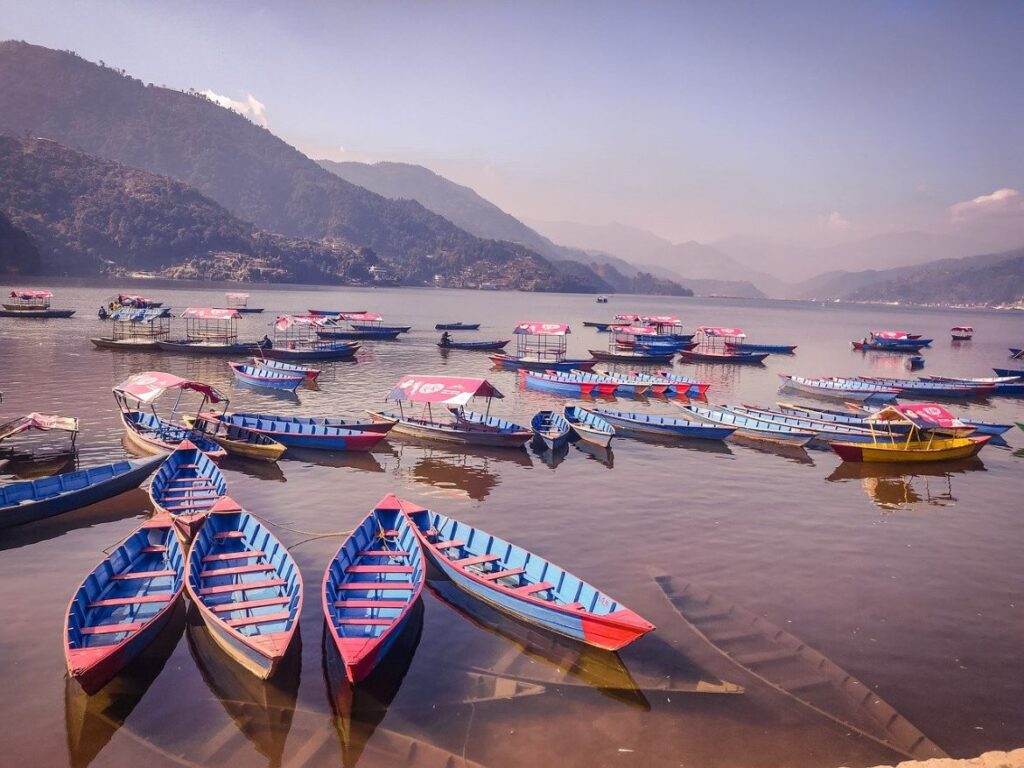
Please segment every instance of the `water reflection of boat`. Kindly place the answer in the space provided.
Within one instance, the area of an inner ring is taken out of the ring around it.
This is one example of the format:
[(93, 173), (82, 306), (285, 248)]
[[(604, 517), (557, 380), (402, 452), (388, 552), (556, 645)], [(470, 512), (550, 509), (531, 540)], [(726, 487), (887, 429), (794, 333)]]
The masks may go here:
[(412, 462), (412, 466), (403, 474), (415, 482), (463, 495), (478, 501), (485, 499), (499, 483), (499, 473), (491, 467), (500, 464), (512, 464), (530, 468), (534, 464), (528, 451), (487, 450), (477, 447), (467, 450), (451, 447), (441, 449), (426, 443), (414, 443), (404, 439), (401, 444), (393, 444), (397, 451), (400, 470), (403, 463)]
[(296, 461), (319, 466), (339, 468), (350, 468), (373, 472), (384, 472), (383, 467), (370, 451), (327, 451), (299, 448), (288, 448), (282, 461)]
[[(938, 466), (916, 465), (909, 472), (907, 464), (893, 465), (842, 462), (826, 479), (830, 482), (854, 481), (859, 480), (863, 489), (876, 505), (885, 510), (895, 510), (919, 503), (940, 506), (955, 504), (957, 500), (952, 491), (952, 475), (973, 471), (987, 471), (983, 462), (978, 456), (944, 463)], [(921, 477), (921, 492), (915, 486), (915, 480)], [(929, 479), (935, 477), (937, 483)]]
[[(582, 440), (578, 440), (571, 443), (575, 448), (586, 455), (590, 458), (602, 464), (607, 468), (612, 469), (614, 465), (614, 456), (611, 447), (604, 448)], [(728, 452), (728, 448), (723, 445), (726, 451)]]
[(567, 456), (569, 449), (568, 443), (564, 443), (556, 448), (552, 449), (534, 443), (530, 445), (530, 450), (540, 459), (542, 463), (554, 470)]
[(278, 462), (256, 462), (228, 454), (219, 464), (219, 469), (227, 471), (236, 471), (254, 479), (275, 482), (287, 482), (286, 475)]
[(196, 610), (190, 610), (186, 630), (189, 648), (204, 681), (214, 696), (218, 699), (237, 728), (269, 762), (270, 767), (280, 765), (284, 748), (290, 729), (296, 705), (301, 665), (301, 636), (296, 639), (291, 648), (270, 680), (263, 681), (229, 658), (216, 644)]
[(655, 574), (655, 581), (674, 610), (698, 636), (738, 667), (765, 684), (847, 729), (915, 760), (949, 757), (939, 747), (869, 688), (817, 651), (787, 632), (742, 607), (665, 574)]
[(10, 452), (3, 455), (7, 462), (4, 468), (4, 474), (10, 474), (24, 480), (32, 480), (72, 471), (77, 468), (77, 452), (73, 450), (41, 454), (18, 452)]
[(617, 653), (585, 645), (526, 624), (465, 594), (449, 580), (442, 578), (428, 578), (428, 591), (477, 628), (502, 639), (510, 646), (487, 668), (473, 667), (473, 673), (507, 681), (516, 681), (549, 686), (573, 686), (593, 688), (612, 699), (644, 709), (651, 708), (643, 690), (682, 693), (740, 693), (743, 689), (732, 684), (700, 679), (696, 669), (690, 668), (691, 676), (679, 674), (679, 668), (670, 667), (646, 669), (636, 677), (628, 670)]
[(128, 718), (160, 674), (178, 643), (185, 624), (184, 604), (179, 602), (167, 624), (147, 648), (96, 694), (89, 696), (72, 678), (65, 678), (65, 709), (66, 735), (70, 765), (74, 768), (86, 768), (98, 755)]

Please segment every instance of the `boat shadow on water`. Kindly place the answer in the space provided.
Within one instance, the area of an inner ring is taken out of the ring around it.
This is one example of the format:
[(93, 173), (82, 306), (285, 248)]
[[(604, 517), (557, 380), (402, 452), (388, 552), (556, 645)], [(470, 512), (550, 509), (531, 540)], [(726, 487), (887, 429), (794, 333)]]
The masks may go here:
[(877, 464), (854, 462), (841, 462), (833, 472), (825, 478), (829, 482), (857, 481), (874, 504), (883, 510), (893, 511), (923, 504), (934, 506), (952, 506), (959, 500), (953, 493), (953, 476), (969, 472), (988, 471), (978, 455), (969, 458), (911, 467), (906, 464)]
[(546, 447), (535, 440), (530, 443), (530, 452), (538, 458), (542, 464), (553, 470), (557, 468), (565, 459), (569, 450), (569, 446), (568, 442), (564, 443), (553, 449)]
[(121, 728), (161, 673), (177, 646), (185, 626), (185, 605), (180, 600), (168, 622), (146, 649), (101, 690), (90, 696), (70, 677), (65, 677), (65, 718), (69, 763), (72, 768), (87, 768)]
[(579, 439), (574, 441), (570, 439), (570, 444), (577, 450), (586, 455), (589, 460), (595, 461), (610, 469), (614, 468), (614, 455), (611, 447), (604, 447)]
[(282, 458), (280, 463), (296, 462), (325, 467), (358, 469), (364, 471), (378, 473), (383, 472), (384, 468), (372, 452), (364, 451), (327, 451), (304, 448), (293, 448), (289, 447)]
[(218, 465), (221, 470), (238, 472), (254, 479), (273, 482), (288, 482), (284, 471), (278, 462), (257, 461), (229, 454), (220, 461)]
[(397, 453), (399, 475), (414, 482), (457, 494), (478, 501), (484, 500), (499, 484), (499, 473), (492, 470), (492, 464), (513, 464), (523, 468), (531, 468), (534, 463), (529, 452), (521, 449), (509, 450), (451, 446), (439, 447), (435, 442), (404, 440), (393, 445)]
[[(301, 668), (301, 636), (297, 637), (271, 679), (262, 681), (226, 655), (214, 641), (196, 609), (188, 611), (186, 633), (189, 649), (205, 683), (214, 697), (218, 699), (232, 722), (227, 727), (238, 730), (273, 767), (280, 765), (296, 707)], [(211, 763), (218, 754), (231, 754), (237, 747), (231, 748), (231, 733), (210, 738), (208, 744), (217, 747), (209, 756)]]

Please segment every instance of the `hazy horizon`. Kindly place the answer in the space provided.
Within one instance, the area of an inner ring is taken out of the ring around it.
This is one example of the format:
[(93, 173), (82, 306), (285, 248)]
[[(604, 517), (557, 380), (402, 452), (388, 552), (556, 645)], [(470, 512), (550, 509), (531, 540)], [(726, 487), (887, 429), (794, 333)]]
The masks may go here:
[(709, 242), (739, 237), (793, 245), (794, 252), (857, 241), (887, 232), (920, 231), (942, 234), (983, 250), (1024, 245), (1024, 165), (1019, 126), (1024, 116), (1024, 55), (1018, 41), (1024, 29), (1024, 4), (872, 3), (823, 7), (813, 4), (620, 5), (593, 3), (495, 5), (451, 3), (273, 7), (256, 3), (150, 5), (114, 1), (86, 4), (54, 0), (29, 5), (0, 0), (0, 36), (73, 51), (149, 82), (202, 91), (262, 124), (315, 159), (416, 162), (469, 187), (520, 219), (602, 225), (615, 221), (671, 240)]

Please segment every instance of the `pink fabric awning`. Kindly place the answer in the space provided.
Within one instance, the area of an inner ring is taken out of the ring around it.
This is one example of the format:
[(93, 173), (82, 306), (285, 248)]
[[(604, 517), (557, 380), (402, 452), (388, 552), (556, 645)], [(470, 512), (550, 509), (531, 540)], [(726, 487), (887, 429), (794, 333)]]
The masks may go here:
[(905, 340), (910, 338), (910, 333), (903, 331), (872, 331), (871, 335), (877, 338), (893, 340)]
[(473, 397), (504, 398), (503, 394), (486, 379), (438, 376), (405, 375), (388, 395), (387, 400), (444, 404), (455, 406), (466, 405)]
[(908, 421), (922, 429), (944, 429), (963, 428), (967, 425), (942, 406), (936, 403), (913, 403), (887, 406), (870, 417), (870, 421)]
[(641, 321), (657, 325), (671, 325), (676, 326), (681, 324), (680, 318), (673, 316), (655, 316), (645, 315), (640, 317)]
[(377, 322), (383, 320), (383, 316), (376, 313), (354, 313), (344, 312), (339, 314), (340, 317), (346, 320), (352, 320), (366, 322)]
[(550, 336), (563, 336), (571, 332), (568, 324), (553, 323), (545, 322), (519, 322), (514, 330), (514, 334), (525, 335)]
[(0, 442), (12, 436), (31, 429), (43, 431), (57, 430), (75, 433), (79, 431), (78, 418), (55, 415), (50, 415), (34, 412), (26, 416), (20, 417), (0, 425)]
[(247, 299), (251, 296), (247, 293), (230, 292), (225, 294), (226, 298), (231, 299)]
[(746, 335), (742, 328), (726, 327), (701, 326), (696, 331), (710, 337), (745, 338)]
[(634, 326), (625, 325), (621, 326), (611, 326), (609, 330), (617, 334), (623, 334), (637, 336), (653, 336), (660, 335), (658, 331), (655, 327), (647, 326)]
[(285, 331), (295, 325), (322, 325), (322, 317), (303, 315), (286, 315), (278, 317), (275, 323), (275, 329), (278, 331)]
[(211, 385), (201, 382), (188, 380), (168, 373), (156, 371), (148, 371), (133, 375), (120, 384), (114, 387), (113, 391), (145, 404), (151, 403), (157, 399), (168, 389), (192, 390), (201, 393), (212, 403), (218, 403), (225, 398)]
[(10, 292), (10, 298), (33, 299), (48, 299), (53, 297), (52, 291), (46, 290), (22, 289), (15, 289)]
[(179, 316), (188, 319), (223, 320), (237, 319), (241, 317), (240, 313), (236, 309), (230, 308), (196, 307), (189, 307)]
[(628, 322), (634, 322), (640, 320), (641, 316), (637, 314), (623, 313), (619, 313), (621, 314), (616, 314), (614, 319), (616, 320)]

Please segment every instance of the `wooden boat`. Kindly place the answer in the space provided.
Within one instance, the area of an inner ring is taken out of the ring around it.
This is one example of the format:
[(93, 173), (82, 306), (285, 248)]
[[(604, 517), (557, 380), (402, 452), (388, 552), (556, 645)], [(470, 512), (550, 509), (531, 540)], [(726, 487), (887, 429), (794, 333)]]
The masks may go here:
[(864, 382), (897, 390), (899, 397), (925, 397), (932, 398), (937, 397), (949, 399), (969, 399), (975, 397), (983, 397), (991, 391), (993, 387), (989, 385), (971, 384), (960, 384), (914, 379), (906, 379), (875, 377), (859, 377), (849, 379), (837, 378), (833, 380), (841, 383), (848, 382)]
[(616, 323), (601, 322), (587, 321), (583, 321), (583, 327), (590, 327), (595, 329), (599, 332), (608, 332), (609, 328)]
[(248, 307), (248, 300), (251, 296), (247, 293), (240, 293), (230, 292), (225, 294), (226, 300), (226, 305), (217, 309), (223, 309), (234, 310), (241, 314), (250, 314), (263, 313), (265, 308), (257, 307)]
[(22, 289), (15, 289), (10, 292), (11, 302), (2, 304), (0, 311), (0, 317), (45, 319), (50, 318), (70, 318), (76, 310), (60, 309), (55, 309), (51, 307), (52, 292), (48, 290)]
[(777, 423), (803, 431), (813, 432), (817, 441), (826, 442), (837, 439), (847, 442), (859, 442), (868, 443), (892, 438), (874, 433), (867, 427), (814, 418), (808, 415), (799, 415), (749, 406), (728, 406), (729, 410), (735, 413)]
[(218, 461), (226, 455), (226, 450), (196, 429), (174, 424), (153, 414), (142, 411), (133, 410), (120, 412), (127, 442), (135, 449), (146, 454), (165, 454), (173, 452), (182, 441), (187, 440), (191, 441), (213, 460)]
[[(1008, 424), (1003, 424), (957, 416), (956, 418), (963, 425), (944, 429), (936, 430), (948, 436), (966, 437), (973, 434), (979, 434), (1000, 435), (1012, 427)], [(870, 417), (881, 410), (878, 406), (850, 404), (855, 418), (861, 418), (864, 427), (870, 428), (871, 424)], [(885, 424), (886, 429), (903, 434), (913, 429), (913, 425), (896, 423), (888, 420)], [(827, 418), (838, 420), (850, 417), (850, 412), (836, 411), (827, 411)]]
[(616, 428), (616, 433), (649, 435), (659, 437), (723, 440), (735, 432), (735, 427), (726, 427), (713, 425), (697, 420), (692, 420), (659, 414), (632, 413), (602, 408), (584, 409), (580, 410), (591, 410)]
[[(637, 351), (633, 352), (623, 351), (595, 350), (588, 350), (595, 361), (651, 365), (670, 363), (676, 352), (674, 348), (663, 351), (658, 351), (653, 348), (647, 348), (651, 351)], [(644, 350), (643, 346), (635, 349)]]
[(965, 341), (973, 339), (974, 330), (971, 326), (956, 326), (951, 329), (951, 336), (953, 341)]
[[(606, 370), (595, 370), (594, 374), (586, 374), (597, 376), (602, 379), (616, 383), (615, 394), (620, 394), (640, 396), (644, 395), (665, 396), (671, 388), (671, 384), (662, 378), (632, 371), (627, 374), (621, 374)], [(585, 372), (575, 372), (581, 374)]]
[(474, 597), (526, 622), (591, 645), (608, 650), (618, 650), (654, 629), (653, 625), (609, 596), (545, 559), (478, 529), (407, 502), (402, 504), (402, 511), (411, 521), (425, 553), (456, 586)]
[[(660, 378), (670, 382), (670, 388), (666, 394), (674, 393), (676, 397), (698, 398), (705, 396), (707, 391), (710, 387), (710, 383), (704, 383), (688, 377), (676, 374), (670, 371), (664, 370), (659, 370), (656, 375)], [(635, 371), (633, 375), (637, 375)]]
[(578, 377), (560, 378), (553, 372), (546, 373), (524, 370), (519, 372), (526, 389), (560, 395), (589, 397), (601, 395), (610, 397), (616, 388), (612, 382), (585, 381)]
[(390, 430), (388, 426), (366, 418), (354, 419), (344, 419), (329, 417), (297, 417), (269, 414), (246, 412), (227, 413), (224, 420), (235, 425), (244, 427), (248, 421), (255, 420), (272, 421), (292, 425), (299, 428), (306, 427), (321, 427), (336, 428), (360, 432), (373, 432), (386, 433)]
[(868, 417), (873, 429), (891, 422), (912, 427), (900, 441), (857, 444), (838, 441), (829, 445), (845, 461), (882, 462), (888, 463), (929, 462), (968, 458), (977, 454), (992, 437), (991, 435), (942, 437), (939, 433), (947, 433), (967, 426), (941, 406), (934, 403), (922, 403), (885, 407)]
[(156, 345), (162, 351), (166, 352), (193, 355), (208, 355), (245, 356), (264, 353), (265, 349), (265, 342), (222, 342), (214, 340), (192, 339), (179, 339), (177, 340), (157, 340)]
[(0, 529), (50, 517), (93, 504), (137, 487), (162, 463), (163, 456), (109, 463), (38, 479), (21, 481), (0, 486)]
[(616, 432), (614, 427), (599, 415), (580, 407), (571, 405), (565, 405), (563, 410), (564, 416), (571, 428), (582, 441), (607, 449)]
[(559, 359), (547, 357), (518, 357), (506, 354), (497, 354), (489, 356), (495, 366), (510, 370), (559, 371), (567, 372), (574, 369), (589, 370), (596, 364), (596, 360), (574, 359), (563, 358)]
[(923, 368), (925, 364), (925, 358), (919, 355), (915, 355), (908, 358), (907, 363), (908, 367), (912, 370)]
[[(816, 407), (812, 408), (807, 406), (780, 402), (777, 406), (779, 411), (784, 414), (815, 419), (832, 423), (856, 427), (870, 430), (871, 425), (867, 418), (870, 412), (861, 409), (860, 405), (851, 403), (848, 410), (843, 411)], [(905, 435), (912, 428), (908, 425), (889, 422), (886, 426), (887, 431)]]
[(266, 434), (223, 421), (210, 414), (201, 414), (198, 418), (184, 415), (183, 420), (202, 434), (210, 438), (227, 451), (229, 455), (260, 461), (276, 462), (285, 454), (287, 447)]
[(318, 309), (307, 309), (307, 314), (316, 317), (338, 317), (349, 314), (366, 314), (365, 310), (344, 310), (334, 311)]
[(88, 693), (94, 693), (103, 687), (129, 662), (145, 649), (168, 620), (181, 594), (184, 580), (184, 556), (170, 521), (154, 519), (145, 523), (114, 548), (85, 579), (72, 598), (66, 614), (64, 627), (65, 655), (69, 675)]
[(684, 362), (711, 363), (754, 364), (761, 364), (769, 353), (765, 352), (736, 352), (711, 350), (705, 351), (695, 350), (683, 350), (679, 351), (680, 360)]
[(460, 341), (462, 342), (450, 341), (447, 343), (438, 342), (438, 346), (443, 349), (473, 350), (490, 351), (499, 350), (507, 346), (510, 340), (482, 340), (480, 341)]
[(308, 380), (312, 381), (317, 379), (321, 372), (319, 369), (301, 366), (288, 363), (279, 360), (262, 357), (251, 357), (253, 363), (260, 367), (283, 371), (295, 374), (301, 374)]
[(891, 341), (873, 340), (864, 339), (857, 341), (852, 341), (851, 345), (854, 350), (861, 351), (879, 351), (917, 355), (925, 345), (917, 342), (905, 343), (898, 343)]
[(678, 406), (699, 420), (714, 424), (734, 428), (737, 436), (753, 440), (786, 445), (804, 446), (816, 437), (815, 433), (785, 424), (760, 418), (752, 414), (745, 414), (732, 411), (728, 407), (714, 408), (691, 404)]
[(794, 354), (797, 345), (784, 345), (764, 344), (740, 342), (729, 342), (724, 345), (728, 351), (735, 352), (767, 353), (771, 354)]
[(214, 506), (206, 523), (196, 536), (189, 551), (186, 572), (186, 589), (216, 643), (234, 660), (261, 679), (268, 679), (274, 672), (286, 653), (296, 633), (302, 605), (302, 578), (296, 563), (281, 543), (259, 522), (229, 497), (225, 496)]
[(783, 388), (805, 392), (823, 397), (840, 399), (846, 401), (879, 401), (884, 402), (894, 400), (900, 392), (896, 389), (878, 384), (855, 380), (838, 380), (826, 378), (809, 378), (784, 374), (778, 374), (783, 382)]
[(679, 617), (706, 643), (735, 665), (771, 688), (843, 727), (844, 733), (854, 732), (914, 760), (948, 757), (943, 751), (867, 686), (801, 640), (758, 615), (713, 594), (664, 574), (657, 574), (654, 580)]
[(452, 323), (439, 323), (435, 325), (435, 330), (441, 331), (464, 330), (479, 330), (480, 326), (480, 323), (471, 323), (456, 322)]
[(170, 337), (170, 309), (123, 307), (110, 314), (112, 330), (110, 338), (95, 338), (89, 339), (96, 347), (106, 349), (136, 351), (160, 351), (155, 342)]
[(873, 342), (886, 343), (894, 345), (913, 345), (930, 346), (933, 340), (922, 338), (922, 334), (915, 334), (904, 331), (870, 331), (868, 338)]
[(354, 328), (322, 327), (316, 331), (318, 337), (322, 339), (372, 341), (387, 341), (396, 340), (403, 331), (396, 329), (374, 329), (366, 327), (358, 329)]
[(251, 365), (229, 362), (229, 366), (232, 370), (236, 379), (250, 385), (267, 388), (284, 390), (294, 392), (305, 380), (305, 375)]
[(554, 450), (565, 445), (568, 441), (570, 430), (570, 424), (559, 412), (548, 410), (541, 410), (530, 420), (535, 439), (540, 441), (549, 449)]
[(329, 361), (352, 360), (360, 348), (360, 344), (355, 342), (308, 340), (298, 340), (285, 345), (262, 349), (261, 354), (266, 358), (285, 361), (293, 360), (298, 361), (314, 360)]
[(1016, 369), (992, 368), (993, 372), (999, 377), (1013, 377), (1024, 380), (1024, 370)]
[(408, 622), (415, 604), (419, 601), (425, 581), (425, 563), (419, 541), (402, 509), (403, 503), (392, 494), (381, 500), (345, 540), (325, 570), (322, 592), (322, 604), (328, 634), (340, 656), (349, 682), (358, 683), (383, 661)]
[(149, 489), (149, 496), (158, 515), (162, 515), (170, 520), (184, 543), (190, 542), (204, 523), (215, 503), (227, 494), (227, 485), (216, 464), (190, 441), (185, 440), (167, 458), (154, 478)]
[(983, 386), (989, 388), (988, 393), (999, 396), (1005, 396), (1024, 395), (1024, 381), (1021, 377), (1009, 376), (966, 378), (956, 378), (937, 376), (923, 376), (923, 380), (956, 384)]
[(353, 422), (329, 419), (309, 419), (282, 417), (268, 414), (251, 414), (233, 413), (213, 416), (230, 425), (263, 434), (288, 448), (303, 448), (334, 451), (369, 451), (386, 437), (387, 429), (377, 425), (360, 426)]

